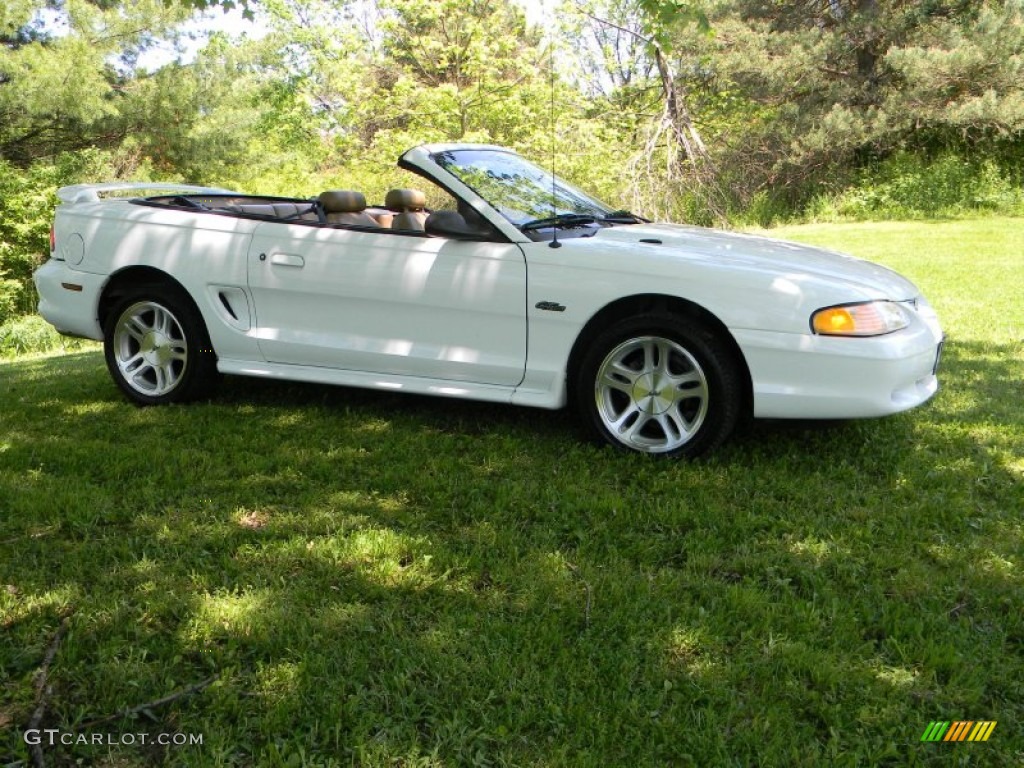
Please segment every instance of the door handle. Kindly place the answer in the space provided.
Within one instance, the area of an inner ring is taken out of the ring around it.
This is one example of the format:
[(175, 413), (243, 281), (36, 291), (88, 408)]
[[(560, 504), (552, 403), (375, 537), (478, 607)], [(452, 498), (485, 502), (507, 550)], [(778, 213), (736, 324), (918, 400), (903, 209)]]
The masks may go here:
[(298, 267), (300, 268), (304, 266), (304, 259), (302, 256), (289, 254), (278, 253), (273, 255), (271, 258), (271, 264), (276, 265)]

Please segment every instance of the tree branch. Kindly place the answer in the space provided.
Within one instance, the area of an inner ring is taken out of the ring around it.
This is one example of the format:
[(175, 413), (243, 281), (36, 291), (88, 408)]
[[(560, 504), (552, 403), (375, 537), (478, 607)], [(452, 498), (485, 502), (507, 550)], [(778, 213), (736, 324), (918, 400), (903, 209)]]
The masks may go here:
[(618, 30), (634, 37), (652, 46), (658, 47), (654, 40), (636, 31), (607, 20), (598, 17), (590, 13), (578, 5), (577, 7), (580, 13), (598, 23)]
[[(36, 674), (36, 706), (27, 726), (26, 730), (37, 730), (45, 713), (48, 698), (52, 690), (47, 684), (49, 669), (58, 651), (61, 642), (67, 631), (72, 613), (68, 613), (62, 619), (61, 623), (53, 637), (39, 669)], [(33, 763), (38, 768), (42, 768), (46, 765), (40, 744), (34, 744), (29, 748)]]
[(218, 679), (220, 674), (215, 674), (207, 679), (161, 698), (119, 711), (111, 715), (83, 723), (79, 728), (83, 730), (101, 724), (133, 716), (142, 712), (162, 706), (202, 691)]

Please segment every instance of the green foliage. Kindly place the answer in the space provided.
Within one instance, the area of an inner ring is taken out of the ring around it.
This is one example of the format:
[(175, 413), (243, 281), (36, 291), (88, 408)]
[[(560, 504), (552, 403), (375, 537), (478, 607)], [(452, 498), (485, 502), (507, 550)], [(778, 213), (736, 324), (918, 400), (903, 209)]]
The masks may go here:
[(930, 161), (913, 154), (901, 153), (862, 172), (854, 186), (834, 196), (816, 198), (807, 209), (811, 218), (898, 219), (972, 215), (983, 212), (1010, 215), (1024, 215), (1024, 189), (991, 159), (972, 162), (958, 154), (948, 153)]
[[(173, 27), (186, 17), (179, 6), (159, 0), (139, 0), (130, 3), (71, 0), (54, 5), (40, 0), (22, 1), (0, 18), (0, 158), (26, 165), (35, 159), (100, 144), (110, 147), (128, 132), (120, 96), (125, 72), (153, 35), (173, 34)], [(46, 28), (35, 19), (48, 7), (56, 20)]]
[(267, 74), (267, 65), (279, 66), (281, 56), (273, 49), (281, 42), (275, 38), (235, 46), (222, 36), (214, 36), (190, 65), (169, 64), (151, 75), (135, 78), (122, 89), (121, 115), (133, 128), (119, 146), (119, 155), (126, 160), (119, 174), (133, 178), (212, 183), (245, 188), (248, 181), (271, 171), (278, 177), (307, 173), (324, 153), (313, 127), (296, 114), (297, 96)]
[[(19, 299), (23, 289), (23, 281), (14, 280), (7, 278), (0, 278), (0, 324), (15, 316), (22, 303)], [(4, 262), (3, 255), (3, 251), (7, 249), (0, 246), (0, 264)]]
[(712, 98), (693, 100), (720, 173), (741, 210), (763, 191), (797, 211), (824, 188), (833, 193), (856, 181), (860, 166), (901, 151), (934, 155), (951, 148), (975, 157), (996, 154), (1004, 144), (1019, 144), (1024, 133), (1024, 6), (1015, 0), (985, 2), (883, 3), (861, 1), (825, 3), (763, 3), (740, 0), (715, 5), (709, 14), (716, 36), (681, 39), (677, 48), (692, 62), (702, 62), (688, 78), (695, 89), (705, 89)]
[(675, 0), (634, 0), (645, 32), (653, 43), (666, 53), (671, 52), (674, 44), (673, 33), (688, 24), (695, 23), (701, 31), (708, 32), (711, 28), (707, 15), (698, 3)]
[(985, 2), (957, 16), (931, 20), (903, 45), (886, 50), (884, 60), (898, 86), (886, 101), (884, 107), (894, 128), (905, 131), (927, 129), (979, 141), (994, 136), (1020, 135), (1024, 130), (1024, 3), (1017, 0)]
[(546, 78), (540, 68), (544, 58), (537, 32), (527, 28), (522, 10), (510, 0), (480, 2), (387, 0), (379, 5), (380, 13), (375, 22), (379, 43), (352, 32), (337, 34), (338, 16), (344, 17), (344, 4), (312, 4), (306, 22), (294, 34), (295, 12), (287, 6), (275, 6), (281, 35), (291, 40), (293, 55), (286, 61), (298, 88), (317, 109), (322, 131), (335, 142), (344, 162), (348, 153), (364, 153), (389, 142), (378, 140), (379, 133), (421, 137), (412, 144), (435, 140), (459, 140), (470, 134), (509, 144), (534, 133), (547, 104)]
[(755, 193), (748, 204), (741, 210), (733, 213), (733, 221), (741, 225), (763, 227), (771, 227), (790, 220), (794, 214), (791, 206), (783, 199), (767, 190), (762, 190)]
[(63, 154), (53, 162), (36, 162), (26, 169), (20, 169), (0, 159), (0, 324), (13, 315), (32, 313), (35, 309), (36, 296), (31, 279), (32, 272), (46, 257), (49, 251), (48, 235), (56, 199), (55, 191), (60, 186), (112, 175), (109, 155), (96, 151), (86, 151), (72, 154)]

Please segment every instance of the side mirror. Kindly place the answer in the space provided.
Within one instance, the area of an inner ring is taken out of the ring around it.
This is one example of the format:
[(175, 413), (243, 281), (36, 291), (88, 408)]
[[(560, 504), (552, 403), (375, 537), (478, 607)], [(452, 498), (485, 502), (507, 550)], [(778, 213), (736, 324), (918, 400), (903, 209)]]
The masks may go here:
[(490, 227), (483, 222), (479, 224), (471, 224), (459, 213), (452, 211), (435, 211), (428, 216), (424, 226), (425, 232), (429, 235), (460, 240), (493, 240), (493, 233)]

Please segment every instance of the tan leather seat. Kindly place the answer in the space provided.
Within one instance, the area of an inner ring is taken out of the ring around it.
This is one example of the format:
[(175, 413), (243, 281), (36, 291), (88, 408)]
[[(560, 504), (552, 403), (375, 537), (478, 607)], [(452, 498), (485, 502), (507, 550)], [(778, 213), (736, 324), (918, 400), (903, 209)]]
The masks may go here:
[(396, 213), (390, 227), (395, 230), (418, 231), (423, 231), (428, 214), (425, 209), (426, 197), (422, 191), (413, 189), (391, 189), (385, 197), (385, 207)]
[(323, 207), (328, 223), (355, 226), (378, 227), (377, 221), (365, 212), (366, 206), (365, 196), (361, 192), (345, 190), (332, 190), (321, 193), (318, 199)]
[(385, 208), (376, 206), (366, 208), (366, 213), (376, 220), (378, 225), (383, 228), (390, 228), (392, 224), (394, 216), (393, 212)]

